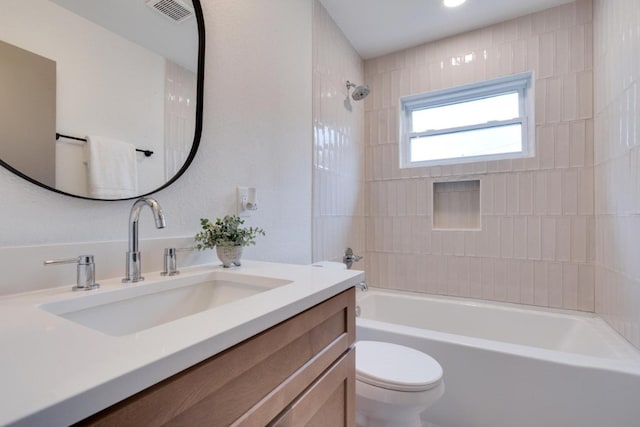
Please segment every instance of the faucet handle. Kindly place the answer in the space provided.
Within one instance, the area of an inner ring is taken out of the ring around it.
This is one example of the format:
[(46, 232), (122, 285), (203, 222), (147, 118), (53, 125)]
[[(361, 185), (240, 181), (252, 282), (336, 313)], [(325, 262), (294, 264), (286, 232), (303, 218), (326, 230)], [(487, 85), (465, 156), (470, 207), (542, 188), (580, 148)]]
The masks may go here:
[(345, 252), (343, 256), (343, 262), (347, 267), (347, 269), (351, 269), (353, 262), (357, 262), (364, 258), (363, 256), (359, 256), (354, 254), (353, 250), (350, 247), (345, 250)]
[(75, 258), (48, 260), (44, 261), (45, 266), (51, 265), (75, 263), (77, 264), (77, 274), (76, 285), (72, 287), (72, 291), (85, 290), (90, 290), (99, 288), (99, 284), (95, 282), (95, 263), (93, 255), (81, 255)]
[(164, 261), (164, 270), (160, 274), (164, 276), (171, 276), (179, 274), (179, 272), (177, 269), (177, 252), (183, 252), (192, 251), (196, 248), (192, 247), (185, 248), (165, 248), (163, 257)]

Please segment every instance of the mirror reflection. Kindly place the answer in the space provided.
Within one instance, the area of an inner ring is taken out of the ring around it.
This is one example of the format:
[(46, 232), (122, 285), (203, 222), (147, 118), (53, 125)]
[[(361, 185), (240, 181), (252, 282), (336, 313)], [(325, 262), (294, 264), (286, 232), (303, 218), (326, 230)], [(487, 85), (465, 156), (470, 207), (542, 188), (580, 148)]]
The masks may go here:
[(181, 170), (191, 153), (195, 137), (197, 101), (198, 29), (192, 0), (3, 0), (0, 6), (0, 144), (0, 159), (10, 167), (46, 186), (77, 196), (101, 199), (118, 199), (134, 197), (154, 191), (169, 181)]

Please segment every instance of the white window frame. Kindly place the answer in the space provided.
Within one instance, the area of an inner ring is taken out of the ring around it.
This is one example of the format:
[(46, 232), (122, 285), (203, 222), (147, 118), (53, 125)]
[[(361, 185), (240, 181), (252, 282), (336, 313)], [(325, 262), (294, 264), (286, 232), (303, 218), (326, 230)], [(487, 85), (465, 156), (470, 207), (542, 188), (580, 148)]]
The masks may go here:
[[(496, 79), (420, 94), (407, 96), (400, 98), (400, 168), (423, 167), (484, 161), (530, 157), (535, 155), (535, 130), (533, 84), (533, 72), (526, 72)], [(516, 152), (421, 161), (411, 161), (411, 138), (431, 136), (503, 126), (517, 123), (521, 124), (522, 136), (522, 151)], [(460, 103), (515, 92), (519, 94), (520, 113), (519, 117), (511, 120), (493, 121), (474, 125), (418, 132), (412, 132), (412, 111)]]

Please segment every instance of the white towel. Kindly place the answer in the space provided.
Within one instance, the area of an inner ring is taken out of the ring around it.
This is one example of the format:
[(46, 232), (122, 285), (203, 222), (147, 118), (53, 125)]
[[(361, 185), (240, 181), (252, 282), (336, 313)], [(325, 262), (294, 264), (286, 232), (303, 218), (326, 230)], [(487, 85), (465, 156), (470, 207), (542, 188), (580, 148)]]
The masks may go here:
[(138, 196), (138, 177), (135, 147), (131, 144), (121, 141), (100, 136), (88, 136), (85, 151), (85, 155), (88, 171), (89, 196), (97, 198), (114, 199), (133, 197)]

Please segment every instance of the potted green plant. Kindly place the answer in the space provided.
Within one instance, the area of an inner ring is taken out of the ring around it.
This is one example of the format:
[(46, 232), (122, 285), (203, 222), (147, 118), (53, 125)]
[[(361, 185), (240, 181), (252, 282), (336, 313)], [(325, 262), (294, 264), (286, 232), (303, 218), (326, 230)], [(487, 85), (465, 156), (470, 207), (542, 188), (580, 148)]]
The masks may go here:
[(253, 227), (242, 227), (245, 221), (236, 215), (226, 215), (225, 217), (216, 219), (215, 224), (206, 218), (201, 218), (200, 222), (203, 230), (195, 235), (196, 249), (200, 250), (216, 248), (217, 257), (222, 261), (224, 267), (228, 268), (233, 265), (240, 266), (243, 247), (253, 245), (255, 245), (255, 240), (258, 235), (265, 235), (264, 229)]

